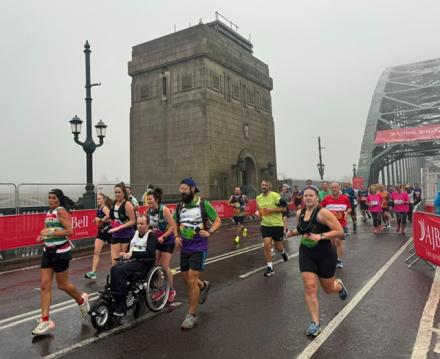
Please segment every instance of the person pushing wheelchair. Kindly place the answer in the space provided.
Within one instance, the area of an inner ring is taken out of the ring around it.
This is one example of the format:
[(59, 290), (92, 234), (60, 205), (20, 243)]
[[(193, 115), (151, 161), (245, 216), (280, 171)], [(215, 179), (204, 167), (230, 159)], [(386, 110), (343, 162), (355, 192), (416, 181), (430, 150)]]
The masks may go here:
[(125, 261), (118, 263), (111, 268), (110, 275), (111, 292), (117, 293), (115, 296), (115, 303), (113, 315), (119, 317), (125, 316), (126, 310), (126, 297), (128, 293), (128, 283), (133, 279), (135, 272), (144, 272), (145, 276), (151, 268), (155, 265), (155, 261), (157, 241), (155, 234), (149, 228), (147, 224), (147, 219), (145, 215), (140, 215), (137, 219), (137, 230), (133, 238), (130, 243), (130, 248), (129, 252), (120, 252), (118, 256)]

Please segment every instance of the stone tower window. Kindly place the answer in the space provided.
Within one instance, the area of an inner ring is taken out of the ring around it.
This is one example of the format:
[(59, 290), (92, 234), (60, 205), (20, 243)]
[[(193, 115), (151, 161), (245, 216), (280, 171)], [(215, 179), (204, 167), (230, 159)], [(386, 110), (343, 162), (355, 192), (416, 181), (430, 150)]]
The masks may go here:
[(247, 97), (248, 103), (249, 105), (253, 105), (255, 104), (254, 97), (254, 93), (253, 89), (249, 89), (248, 87), (247, 92)]
[(181, 90), (185, 90), (190, 89), (194, 87), (193, 82), (193, 77), (192, 73), (188, 73), (190, 74), (186, 74), (182, 75), (181, 80)]
[(220, 88), (220, 76), (216, 74), (212, 74), (212, 88), (218, 91), (222, 90)]
[(140, 100), (142, 101), (146, 100), (151, 99), (151, 86), (148, 84), (144, 84), (146, 85), (141, 86), (140, 91)]
[(232, 93), (233, 98), (239, 100), (240, 98), (240, 86), (237, 82), (236, 84), (233, 84)]

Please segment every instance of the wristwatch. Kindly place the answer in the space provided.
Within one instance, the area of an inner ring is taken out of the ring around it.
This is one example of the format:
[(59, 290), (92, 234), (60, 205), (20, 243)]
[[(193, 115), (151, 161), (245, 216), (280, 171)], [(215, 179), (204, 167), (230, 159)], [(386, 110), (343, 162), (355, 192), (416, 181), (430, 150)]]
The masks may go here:
[(320, 240), (324, 240), (325, 238), (325, 237), (323, 233), (321, 233), (320, 236)]

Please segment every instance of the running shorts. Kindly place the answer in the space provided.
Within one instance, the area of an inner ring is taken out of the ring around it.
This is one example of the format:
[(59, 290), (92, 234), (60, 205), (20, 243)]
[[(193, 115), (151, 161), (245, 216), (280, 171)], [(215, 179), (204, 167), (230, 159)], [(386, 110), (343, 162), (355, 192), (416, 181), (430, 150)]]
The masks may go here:
[(244, 222), (245, 216), (233, 216), (233, 220), (236, 225), (241, 224), (245, 223)]
[(319, 241), (316, 247), (310, 248), (300, 244), (299, 253), (299, 268), (301, 273), (306, 272), (314, 273), (320, 278), (333, 278), (335, 274), (337, 259), (336, 251), (330, 240)]
[(261, 226), (261, 233), (263, 238), (268, 238), (268, 237), (272, 238), (272, 240), (279, 242), (283, 241), (284, 237), (284, 227), (282, 226), (275, 226), (271, 227), (267, 226)]
[(112, 237), (112, 235), (111, 234), (107, 232), (103, 232), (99, 230), (98, 230), (96, 238), (101, 240), (105, 242), (111, 243)]
[(199, 271), (203, 271), (204, 267), (204, 263), (207, 257), (207, 251), (188, 252), (184, 252), (182, 251), (180, 255), (180, 268), (181, 272), (187, 272), (189, 269)]
[(174, 250), (175, 246), (175, 244), (174, 243), (164, 244), (159, 244), (158, 242), (156, 249), (161, 252), (164, 252), (172, 254)]
[(72, 259), (72, 254), (70, 250), (64, 253), (49, 253), (44, 250), (41, 260), (41, 268), (43, 269), (52, 268), (55, 273), (65, 272), (69, 267), (70, 260)]

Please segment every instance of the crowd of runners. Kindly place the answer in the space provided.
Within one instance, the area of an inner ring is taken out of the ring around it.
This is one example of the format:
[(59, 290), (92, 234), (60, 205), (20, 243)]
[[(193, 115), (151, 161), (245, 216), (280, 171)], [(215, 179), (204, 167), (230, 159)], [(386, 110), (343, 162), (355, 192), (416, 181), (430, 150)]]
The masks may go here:
[[(262, 238), (265, 264), (264, 277), (274, 276), (273, 258), (275, 249), (286, 263), (289, 258), (283, 243), (289, 237), (300, 236), (299, 266), (305, 290), (305, 299), (312, 320), (306, 331), (307, 336), (316, 337), (321, 331), (319, 319), (318, 284), (328, 294), (338, 294), (343, 301), (348, 297), (348, 292), (342, 281), (336, 278), (336, 270), (343, 268), (344, 242), (349, 233), (349, 223), (351, 219), (353, 233), (357, 233), (357, 220), (358, 208), (363, 222), (372, 221), (374, 234), (379, 234), (389, 228), (395, 221), (397, 233), (404, 235), (407, 221), (411, 221), (412, 209), (422, 200), (422, 190), (418, 185), (406, 186), (398, 184), (394, 186), (372, 185), (367, 189), (353, 189), (350, 183), (343, 184), (322, 182), (319, 189), (308, 179), (304, 187), (283, 185), (279, 188), (279, 192), (273, 191), (271, 181), (263, 180), (260, 185), (261, 194), (256, 197), (256, 213), (248, 214), (249, 199), (238, 186), (227, 202), (232, 208), (236, 230), (233, 242), (237, 245), (247, 237), (249, 230), (245, 227), (247, 216), (259, 220)], [(98, 207), (95, 220), (97, 228), (91, 271), (84, 274), (87, 279), (96, 280), (100, 255), (105, 243), (110, 243), (112, 264), (110, 268), (111, 288), (116, 294), (112, 315), (116, 317), (125, 316), (126, 310), (127, 283), (138, 270), (147, 270), (156, 264), (162, 266), (167, 274), (170, 287), (168, 302), (173, 303), (176, 295), (170, 263), (175, 250), (179, 249), (181, 273), (185, 282), (188, 300), (188, 311), (181, 325), (181, 329), (191, 329), (198, 324), (197, 307), (206, 301), (211, 284), (201, 278), (208, 252), (209, 237), (218, 230), (222, 223), (213, 205), (200, 196), (196, 182), (191, 178), (186, 178), (181, 181), (179, 188), (181, 199), (173, 212), (162, 201), (162, 189), (149, 185), (141, 200), (148, 206), (145, 214), (139, 214), (139, 203), (132, 193), (130, 187), (121, 182), (114, 186), (114, 200), (101, 193), (97, 197)], [(44, 227), (36, 240), (44, 244), (40, 273), (41, 283), (41, 317), (32, 334), (41, 335), (56, 327), (49, 315), (52, 293), (51, 285), (54, 276), (60, 290), (64, 291), (78, 303), (81, 317), (86, 317), (90, 309), (88, 295), (84, 293), (80, 294), (74, 285), (69, 282), (69, 263), (72, 257), (72, 247), (68, 238), (73, 232), (68, 209), (73, 203), (59, 188), (49, 192), (48, 201), (49, 208)], [(290, 228), (289, 216), (296, 216), (296, 227)]]

